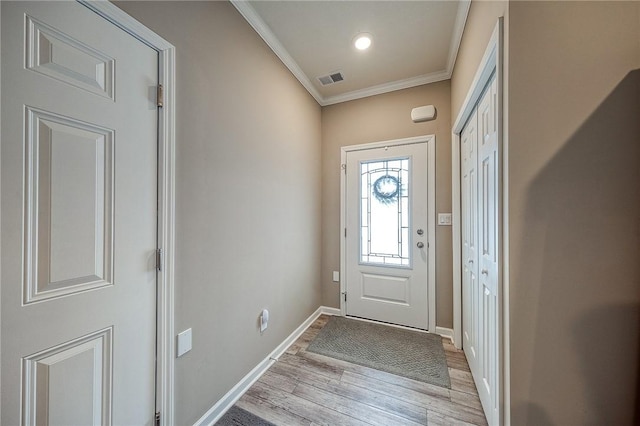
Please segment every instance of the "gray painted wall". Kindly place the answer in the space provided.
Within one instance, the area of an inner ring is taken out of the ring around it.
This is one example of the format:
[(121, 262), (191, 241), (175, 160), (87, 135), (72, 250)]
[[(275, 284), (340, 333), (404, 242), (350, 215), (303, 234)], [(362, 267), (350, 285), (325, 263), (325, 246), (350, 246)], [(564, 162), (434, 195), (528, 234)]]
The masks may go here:
[(615, 425), (638, 424), (640, 407), (637, 403), (640, 349), (640, 2), (514, 2), (510, 4), (509, 91), (509, 188), (511, 314), (512, 424), (548, 424)]
[(640, 305), (640, 6), (639, 2), (569, 2), (517, 1), (513, 2), (473, 2), (452, 79), (452, 117), (456, 117), (499, 15), (505, 17), (505, 40), (506, 86), (505, 113), (508, 118), (509, 210), (511, 397), (511, 425), (597, 425), (604, 424), (627, 425), (639, 423)]
[[(176, 425), (192, 424), (280, 343), (320, 305), (320, 126), (321, 108), (228, 2), (122, 2), (117, 5), (177, 47), (177, 124), (176, 331), (193, 327), (193, 350), (176, 361)], [(262, 337), (258, 330), (258, 315), (265, 306), (271, 310), (270, 326)]]

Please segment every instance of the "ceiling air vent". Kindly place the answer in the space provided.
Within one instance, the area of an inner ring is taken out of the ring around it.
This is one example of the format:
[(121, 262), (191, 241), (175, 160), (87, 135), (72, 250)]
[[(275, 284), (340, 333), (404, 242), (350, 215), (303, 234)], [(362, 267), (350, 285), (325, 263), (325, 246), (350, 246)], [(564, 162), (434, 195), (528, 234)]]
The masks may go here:
[(341, 72), (337, 72), (329, 75), (318, 77), (318, 79), (321, 83), (324, 86), (336, 83), (344, 80), (344, 77)]

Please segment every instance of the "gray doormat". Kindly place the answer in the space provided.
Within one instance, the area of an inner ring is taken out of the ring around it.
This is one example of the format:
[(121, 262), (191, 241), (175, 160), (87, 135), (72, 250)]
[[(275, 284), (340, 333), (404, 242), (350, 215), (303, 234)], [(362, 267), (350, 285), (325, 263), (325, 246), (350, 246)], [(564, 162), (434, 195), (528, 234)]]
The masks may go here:
[(408, 330), (380, 324), (376, 324), (342, 317), (332, 316), (306, 350), (312, 352), (398, 375), (443, 387), (451, 388), (446, 357), (440, 336), (438, 335)]
[(216, 426), (275, 426), (274, 424), (259, 417), (235, 405), (230, 408), (218, 422), (216, 422)]

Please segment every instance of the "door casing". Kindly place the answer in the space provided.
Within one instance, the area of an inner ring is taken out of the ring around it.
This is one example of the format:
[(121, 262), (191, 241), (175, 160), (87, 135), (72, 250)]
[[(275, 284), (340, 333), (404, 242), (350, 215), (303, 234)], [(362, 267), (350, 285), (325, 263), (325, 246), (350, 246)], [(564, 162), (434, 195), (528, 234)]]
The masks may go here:
[(436, 229), (435, 190), (435, 147), (436, 139), (434, 134), (422, 136), (341, 147), (341, 169), (340, 198), (341, 202), (340, 229), (341, 234), (340, 243), (340, 309), (342, 317), (346, 315), (346, 306), (343, 295), (346, 291), (346, 240), (345, 236), (346, 220), (346, 164), (348, 152), (420, 143), (427, 143), (427, 192), (427, 233), (428, 253), (427, 266), (428, 316), (428, 331), (436, 333), (436, 290), (435, 286), (436, 278), (436, 259), (435, 255), (436, 247), (435, 233)]
[(499, 245), (498, 298), (498, 369), (497, 388), (499, 405), (498, 425), (510, 425), (509, 309), (508, 216), (508, 145), (506, 135), (507, 122), (505, 118), (503, 103), (506, 98), (504, 47), (503, 32), (505, 18), (499, 17), (482, 59), (452, 129), (452, 200), (453, 214), (452, 221), (454, 318), (454, 344), (459, 350), (462, 346), (462, 258), (461, 185), (461, 134), (487, 84), (495, 72), (497, 83), (497, 118), (499, 167), (498, 174), (499, 183), (498, 212), (498, 241)]
[(162, 270), (157, 273), (157, 307), (158, 311), (157, 334), (158, 341), (156, 395), (156, 407), (161, 413), (160, 424), (166, 426), (174, 424), (174, 362), (175, 356), (174, 343), (174, 255), (175, 239), (174, 235), (175, 223), (175, 47), (113, 4), (107, 1), (77, 1), (158, 52), (158, 80), (164, 90), (164, 106), (158, 109), (158, 224), (158, 248), (162, 248), (164, 255)]

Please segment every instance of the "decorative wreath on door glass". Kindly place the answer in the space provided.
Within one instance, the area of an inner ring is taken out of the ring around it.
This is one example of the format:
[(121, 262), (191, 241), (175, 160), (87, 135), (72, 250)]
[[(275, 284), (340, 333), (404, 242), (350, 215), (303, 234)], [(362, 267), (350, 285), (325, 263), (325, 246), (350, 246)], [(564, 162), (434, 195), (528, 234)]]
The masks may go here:
[(400, 190), (400, 184), (399, 179), (395, 177), (390, 175), (384, 175), (375, 180), (373, 187), (373, 194), (377, 200), (383, 204), (391, 204), (397, 201)]

